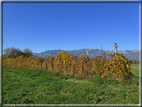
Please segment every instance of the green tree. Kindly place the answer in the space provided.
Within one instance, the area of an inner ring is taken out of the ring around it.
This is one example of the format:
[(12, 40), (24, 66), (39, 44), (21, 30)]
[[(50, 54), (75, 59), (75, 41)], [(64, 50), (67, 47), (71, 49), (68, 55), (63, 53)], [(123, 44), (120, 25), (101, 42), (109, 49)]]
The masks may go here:
[(25, 54), (18, 48), (16, 50), (18, 51), (16, 53), (17, 57)]
[(19, 48), (15, 49), (14, 47), (11, 48), (7, 48), (4, 50), (4, 54), (2, 55), (4, 59), (5, 58), (15, 58), (22, 55), (25, 57), (28, 57), (33, 56), (32, 53), (32, 51), (31, 50), (26, 48), (26, 50), (25, 48), (23, 53)]
[(3, 56), (2, 54), (3, 58), (8, 58), (8, 57), (10, 53), (10, 48), (6, 48), (5, 50), (4, 48), (4, 53)]
[(26, 56), (27, 58), (31, 56), (33, 56), (33, 55), (31, 50), (26, 48), (27, 49), (24, 49), (23, 53), (25, 58)]
[(17, 48), (16, 50), (13, 46), (12, 48), (6, 48), (4, 51), (3, 58), (15, 58), (24, 54), (23, 53), (20, 49)]
[(10, 49), (10, 52), (8, 56), (8, 58), (15, 58), (19, 56), (19, 51), (13, 47)]

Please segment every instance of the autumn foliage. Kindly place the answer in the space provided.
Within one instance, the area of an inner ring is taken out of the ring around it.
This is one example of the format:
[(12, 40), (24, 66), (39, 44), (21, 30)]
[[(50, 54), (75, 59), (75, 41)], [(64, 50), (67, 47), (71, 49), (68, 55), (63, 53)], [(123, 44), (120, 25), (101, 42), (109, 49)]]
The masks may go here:
[(77, 77), (78, 76), (79, 76), (83, 79), (84, 78), (88, 78), (89, 76), (96, 75), (103, 77), (101, 78), (106, 78), (110, 76), (117, 78), (125, 79), (131, 76), (132, 74), (130, 71), (130, 65), (127, 58), (122, 54), (118, 54), (116, 55), (113, 53), (109, 53), (109, 57), (107, 58), (102, 55), (99, 55), (94, 58), (91, 58), (87, 56), (82, 55), (78, 57), (78, 56), (71, 55), (66, 51), (61, 51), (55, 56), (50, 56), (46, 58), (36, 56), (24, 57), (23, 55), (19, 56), (16, 58), (11, 58), (3, 59), (3, 66), (19, 67), (33, 69), (41, 69), (48, 72), (48, 71), (52, 71), (55, 73), (65, 74), (69, 76), (74, 75)]

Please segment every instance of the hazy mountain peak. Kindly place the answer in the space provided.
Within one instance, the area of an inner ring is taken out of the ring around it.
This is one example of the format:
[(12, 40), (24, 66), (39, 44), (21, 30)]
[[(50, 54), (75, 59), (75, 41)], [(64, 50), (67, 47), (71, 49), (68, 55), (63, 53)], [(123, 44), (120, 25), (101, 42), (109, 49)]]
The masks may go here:
[(140, 49), (136, 49), (134, 50), (132, 51), (134, 52), (139, 52)]
[[(80, 54), (85, 55), (83, 54), (87, 54), (86, 50), (88, 50), (88, 54), (90, 57), (95, 57), (100, 54), (102, 53), (102, 49), (92, 48), (85, 48), (81, 49), (76, 49), (67, 51), (70, 53), (68, 54), (72, 54), (75, 55), (80, 56)], [(129, 49), (122, 51), (121, 50), (117, 52), (119, 53), (123, 53), (122, 54), (127, 57), (131, 60), (139, 60), (139, 49), (131, 50), (127, 50)], [(50, 53), (53, 52), (53, 56), (57, 55), (59, 51), (60, 50), (46, 50), (46, 51), (40, 53), (33, 53), (33, 55), (35, 55), (40, 56), (41, 54), (42, 53), (43, 58), (44, 57), (47, 57), (52, 54)]]

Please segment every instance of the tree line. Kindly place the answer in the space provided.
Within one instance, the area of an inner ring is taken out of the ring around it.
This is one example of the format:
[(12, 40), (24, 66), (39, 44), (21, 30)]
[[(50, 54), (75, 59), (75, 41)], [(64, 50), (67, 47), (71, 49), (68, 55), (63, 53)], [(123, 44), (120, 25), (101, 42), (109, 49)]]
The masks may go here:
[(23, 55), (23, 57), (29, 58), (27, 57), (33, 56), (32, 51), (29, 49), (25, 48), (23, 52), (18, 48), (17, 49), (13, 47), (12, 48), (8, 48), (4, 49), (4, 54), (2, 56), (4, 59), (9, 58), (15, 58), (19, 56)]

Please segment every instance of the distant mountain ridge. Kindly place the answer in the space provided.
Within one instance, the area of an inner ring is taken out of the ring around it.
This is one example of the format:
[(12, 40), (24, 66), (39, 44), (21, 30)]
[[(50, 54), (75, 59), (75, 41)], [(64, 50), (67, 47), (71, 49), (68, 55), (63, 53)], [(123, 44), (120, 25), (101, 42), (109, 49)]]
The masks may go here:
[[(71, 54), (75, 55), (80, 56), (80, 54), (87, 54), (86, 50), (88, 50), (88, 55), (91, 57), (95, 57), (100, 54), (103, 53), (102, 49), (92, 48), (84, 48), (82, 49), (72, 50), (68, 51), (70, 55)], [(122, 53), (123, 55), (127, 57), (131, 60), (139, 60), (139, 54), (140, 50), (138, 49), (134, 49), (136, 50), (123, 50), (125, 51), (118, 50), (118, 53)], [(33, 53), (33, 56), (38, 55), (36, 56), (41, 56), (41, 53), (42, 53), (42, 56), (45, 57), (47, 57), (52, 54), (50, 53), (53, 52), (53, 56), (57, 55), (57, 54), (59, 51), (60, 50), (48, 50), (46, 51), (39, 53)], [(61, 51), (62, 51), (61, 49), (60, 52)], [(66, 51), (65, 49), (64, 51)], [(104, 51), (106, 51), (105, 49)]]

